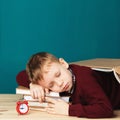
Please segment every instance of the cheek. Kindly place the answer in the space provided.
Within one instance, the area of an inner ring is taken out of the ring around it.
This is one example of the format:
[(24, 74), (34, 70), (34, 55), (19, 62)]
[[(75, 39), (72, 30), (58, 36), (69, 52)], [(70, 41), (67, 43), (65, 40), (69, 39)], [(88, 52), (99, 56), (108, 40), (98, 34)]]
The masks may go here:
[(43, 81), (39, 81), (38, 84), (43, 87), (46, 88), (47, 88), (47, 84)]
[(72, 76), (70, 72), (69, 71), (65, 71), (67, 72), (63, 73), (64, 80), (67, 81), (65, 80), (70, 81), (72, 80)]
[(54, 86), (54, 87), (49, 90), (51, 90), (55, 92), (61, 92), (61, 88), (56, 86)]

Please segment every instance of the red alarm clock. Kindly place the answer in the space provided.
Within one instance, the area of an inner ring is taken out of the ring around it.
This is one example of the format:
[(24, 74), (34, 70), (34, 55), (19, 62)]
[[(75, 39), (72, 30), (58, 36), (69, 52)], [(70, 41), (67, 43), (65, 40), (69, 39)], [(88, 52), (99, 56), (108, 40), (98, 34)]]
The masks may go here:
[(19, 114), (23, 115), (27, 113), (29, 110), (28, 101), (18, 101), (16, 104), (16, 110)]

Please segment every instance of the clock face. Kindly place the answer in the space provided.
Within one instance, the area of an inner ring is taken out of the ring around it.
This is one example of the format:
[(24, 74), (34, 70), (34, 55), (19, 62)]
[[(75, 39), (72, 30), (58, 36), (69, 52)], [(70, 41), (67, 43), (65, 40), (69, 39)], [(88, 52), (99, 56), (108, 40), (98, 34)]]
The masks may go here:
[(18, 101), (17, 104), (16, 109), (19, 114), (26, 114), (29, 110), (28, 102), (26, 101)]
[(24, 103), (22, 104), (20, 104), (19, 109), (21, 113), (26, 113), (28, 110), (28, 106)]

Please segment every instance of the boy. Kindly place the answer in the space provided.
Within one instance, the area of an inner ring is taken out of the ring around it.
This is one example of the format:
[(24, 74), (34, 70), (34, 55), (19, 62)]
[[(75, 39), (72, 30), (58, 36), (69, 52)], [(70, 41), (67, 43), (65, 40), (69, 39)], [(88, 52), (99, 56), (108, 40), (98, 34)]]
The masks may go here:
[[(34, 98), (39, 98), (40, 102), (44, 100), (48, 102), (48, 106), (46, 109), (47, 112), (53, 114), (59, 114), (73, 116), (81, 117), (94, 118), (100, 118), (113, 117), (113, 109), (120, 109), (120, 84), (117, 82), (112, 73), (104, 73), (95, 71), (88, 67), (75, 65), (76, 64), (71, 64), (69, 65), (65, 60), (61, 58), (57, 58), (53, 55), (49, 53), (45, 52), (39, 52), (41, 53), (37, 53), (32, 56), (27, 64), (26, 70), (28, 75), (31, 82), (30, 87), (31, 93)], [(60, 92), (61, 94), (68, 93), (71, 95), (70, 98), (71, 105), (61, 100), (56, 100), (46, 97), (45, 96), (45, 92), (49, 92), (47, 91), (50, 90), (56, 92)]]

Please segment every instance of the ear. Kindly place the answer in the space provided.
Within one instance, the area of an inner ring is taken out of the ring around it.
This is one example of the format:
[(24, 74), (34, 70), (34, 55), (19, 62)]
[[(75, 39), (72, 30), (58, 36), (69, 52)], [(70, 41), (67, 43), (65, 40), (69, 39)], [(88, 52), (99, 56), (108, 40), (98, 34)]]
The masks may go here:
[(59, 63), (66, 68), (70, 67), (69, 66), (69, 65), (63, 58), (59, 58)]

